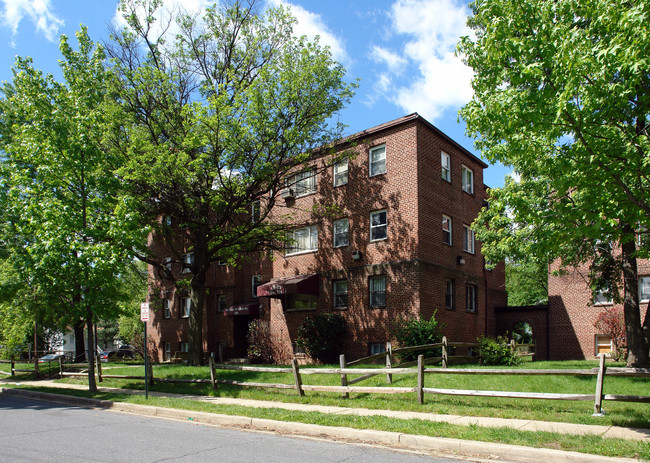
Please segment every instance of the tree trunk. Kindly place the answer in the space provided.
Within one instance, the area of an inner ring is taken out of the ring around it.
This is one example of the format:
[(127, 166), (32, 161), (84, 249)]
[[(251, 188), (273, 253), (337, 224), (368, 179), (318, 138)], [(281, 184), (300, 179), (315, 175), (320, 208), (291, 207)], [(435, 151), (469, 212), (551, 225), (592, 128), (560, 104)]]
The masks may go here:
[[(637, 368), (648, 366), (648, 345), (642, 329), (638, 288), (638, 273), (636, 259), (634, 255), (636, 249), (634, 239), (629, 239), (622, 243), (622, 256), (624, 287), (624, 303), (623, 305), (627, 339), (628, 355), (627, 366)], [(623, 236), (630, 236), (634, 237), (633, 228), (628, 224), (623, 224)]]
[(74, 362), (85, 362), (85, 354), (84, 331), (84, 319), (79, 319), (73, 326), (75, 338), (75, 351)]
[(89, 367), (88, 370), (88, 383), (90, 392), (97, 392), (97, 388), (95, 378), (95, 341), (93, 329), (92, 313), (92, 309), (88, 306), (86, 310), (87, 312), (87, 331), (88, 335), (87, 344), (87, 359)]
[(207, 251), (207, 239), (195, 238), (194, 243), (194, 262), (192, 270), (192, 278), (190, 284), (190, 294), (191, 304), (189, 320), (189, 340), (188, 364), (198, 366), (203, 364), (203, 315), (206, 287), (206, 275), (209, 262), (206, 255)]

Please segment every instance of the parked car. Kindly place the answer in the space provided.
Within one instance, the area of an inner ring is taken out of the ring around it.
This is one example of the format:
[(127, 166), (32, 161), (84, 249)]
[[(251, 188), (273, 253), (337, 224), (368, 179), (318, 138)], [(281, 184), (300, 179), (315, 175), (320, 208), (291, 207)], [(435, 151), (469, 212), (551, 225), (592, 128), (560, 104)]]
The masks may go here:
[(43, 355), (45, 356), (39, 358), (38, 362), (41, 363), (48, 362), (57, 361), (60, 359), (65, 358), (65, 354), (53, 353), (55, 354), (51, 354)]
[(116, 350), (103, 351), (99, 356), (101, 362), (117, 361), (118, 360), (131, 359), (135, 358), (135, 350), (130, 346), (123, 346)]

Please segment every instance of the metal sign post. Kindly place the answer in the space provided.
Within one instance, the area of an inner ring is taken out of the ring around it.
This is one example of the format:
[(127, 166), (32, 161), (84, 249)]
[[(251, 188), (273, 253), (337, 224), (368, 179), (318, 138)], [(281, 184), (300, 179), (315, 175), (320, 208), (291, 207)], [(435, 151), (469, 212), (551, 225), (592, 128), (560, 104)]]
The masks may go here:
[(145, 398), (148, 399), (148, 394), (149, 376), (148, 378), (149, 370), (148, 358), (147, 339), (147, 322), (149, 319), (149, 302), (141, 303), (141, 320), (144, 325), (144, 349), (145, 371), (144, 375), (145, 379)]

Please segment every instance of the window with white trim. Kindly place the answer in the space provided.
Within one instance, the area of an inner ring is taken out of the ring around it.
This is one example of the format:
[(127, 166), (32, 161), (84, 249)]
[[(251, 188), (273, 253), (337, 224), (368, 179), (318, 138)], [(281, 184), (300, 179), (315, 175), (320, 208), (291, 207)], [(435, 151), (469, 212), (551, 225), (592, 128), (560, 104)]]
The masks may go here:
[(370, 307), (374, 308), (379, 307), (386, 307), (386, 275), (375, 275), (368, 278), (369, 290), (369, 301)]
[(374, 241), (385, 240), (387, 237), (387, 210), (381, 210), (370, 213), (370, 241)]
[(474, 232), (469, 225), (463, 225), (463, 251), (474, 254), (475, 252), (475, 236)]
[(598, 290), (593, 296), (593, 297), (592, 301), (594, 305), (610, 305), (614, 302), (613, 301), (612, 297), (609, 291), (605, 290)]
[(386, 343), (384, 342), (371, 342), (373, 343), (369, 343), (369, 355), (374, 355), (386, 352)]
[(462, 190), (470, 194), (474, 194), (474, 180), (473, 171), (464, 165), (462, 167)]
[(261, 276), (259, 275), (253, 275), (251, 281), (251, 288), (252, 298), (258, 298), (257, 292), (257, 288), (260, 286), (261, 282)]
[(316, 225), (309, 226), (300, 228), (287, 232), (286, 236), (287, 246), (285, 255), (291, 255), (306, 252), (318, 251), (318, 231)]
[(171, 360), (172, 355), (171, 350), (171, 342), (163, 342), (163, 361), (167, 361)]
[(167, 270), (171, 271), (172, 267), (172, 258), (170, 257), (165, 257), (164, 260), (164, 264)]
[(334, 221), (333, 226), (333, 246), (336, 248), (346, 246), (348, 245), (349, 223), (348, 218), (342, 218)]
[(610, 337), (606, 335), (596, 335), (595, 346), (595, 356), (598, 356), (600, 354), (610, 355), (614, 348), (612, 341)]
[(185, 353), (189, 352), (189, 343), (187, 342), (180, 342), (179, 345), (180, 351)]
[(446, 153), (441, 151), (441, 163), (442, 179), (448, 182), (451, 182), (451, 163), (449, 154)]
[(448, 279), (445, 283), (445, 308), (448, 310), (455, 310), (455, 284), (454, 280)]
[(166, 298), (164, 299), (163, 300), (163, 318), (168, 319), (172, 318), (171, 317), (171, 307), (172, 303), (171, 299), (167, 298)]
[(226, 295), (219, 295), (218, 298), (217, 307), (217, 311), (219, 312), (223, 312), (226, 310), (227, 306), (227, 300)]
[(183, 268), (182, 273), (190, 273), (191, 271), (191, 267), (193, 266), (194, 262), (194, 255), (193, 251), (188, 253), (184, 253), (182, 257)]
[(317, 192), (316, 191), (317, 182), (316, 179), (316, 171), (313, 169), (309, 169), (292, 175), (287, 178), (286, 186), (294, 191), (295, 196), (297, 197)]
[(251, 208), (251, 222), (253, 223), (257, 223), (260, 221), (261, 215), (261, 200), (257, 200), (252, 203)]
[(190, 314), (191, 306), (191, 299), (188, 297), (185, 297), (181, 298), (181, 312), (180, 317), (183, 318), (189, 318)]
[(452, 219), (444, 214), (442, 218), (443, 243), (450, 245), (452, 244)]
[(473, 285), (466, 285), (466, 311), (472, 313), (476, 313), (478, 308), (478, 290), (477, 286)]
[(646, 302), (650, 301), (650, 276), (644, 276), (639, 279), (639, 296), (640, 302)]
[(369, 150), (369, 175), (370, 177), (386, 173), (386, 149), (384, 145), (373, 148)]
[(332, 282), (333, 288), (333, 294), (334, 308), (341, 309), (347, 307), (348, 303), (348, 283), (346, 279), (342, 280), (336, 280)]
[(333, 166), (333, 174), (334, 186), (336, 187), (344, 185), (348, 183), (348, 158), (337, 162)]

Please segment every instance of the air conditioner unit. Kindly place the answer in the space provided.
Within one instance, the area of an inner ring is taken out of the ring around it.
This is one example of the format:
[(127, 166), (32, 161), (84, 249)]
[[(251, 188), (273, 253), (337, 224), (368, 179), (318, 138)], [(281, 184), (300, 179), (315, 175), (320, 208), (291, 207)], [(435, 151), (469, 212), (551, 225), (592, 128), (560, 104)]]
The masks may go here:
[(286, 188), (281, 191), (281, 198), (282, 198), (286, 200), (295, 199), (295, 194), (293, 189), (289, 188)]

